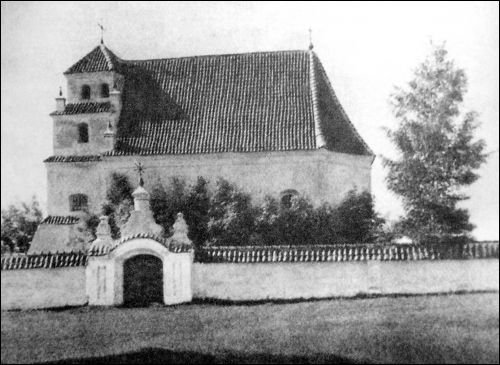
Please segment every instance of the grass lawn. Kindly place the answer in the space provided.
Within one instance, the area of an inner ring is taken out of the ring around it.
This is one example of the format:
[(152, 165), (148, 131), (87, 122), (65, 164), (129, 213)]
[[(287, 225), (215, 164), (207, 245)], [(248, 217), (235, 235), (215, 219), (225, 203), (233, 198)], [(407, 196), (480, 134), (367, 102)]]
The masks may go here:
[(186, 360), (220, 362), (266, 360), (270, 362), (330, 362), (341, 361), (364, 362), (440, 362), (476, 362), (499, 363), (499, 297), (498, 293), (457, 295), (328, 300), (284, 304), (232, 305), (194, 304), (171, 307), (129, 308), (92, 308), (86, 307), (56, 311), (1, 312), (1, 363), (18, 362), (39, 362), (66, 359), (83, 359), (128, 353), (119, 357), (107, 357), (107, 361), (147, 361), (149, 356), (159, 356), (165, 361), (182, 362)]

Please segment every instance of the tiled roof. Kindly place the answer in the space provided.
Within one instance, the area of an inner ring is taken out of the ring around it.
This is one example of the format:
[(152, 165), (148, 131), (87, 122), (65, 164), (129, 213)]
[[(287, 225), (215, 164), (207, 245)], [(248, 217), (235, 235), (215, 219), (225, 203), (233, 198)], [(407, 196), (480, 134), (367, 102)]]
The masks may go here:
[(66, 105), (64, 111), (56, 111), (50, 114), (53, 115), (64, 115), (85, 114), (96, 113), (107, 112), (111, 111), (111, 106), (110, 102), (84, 102), (82, 103), (71, 103)]
[(166, 239), (153, 234), (145, 233), (137, 233), (114, 241), (112, 245), (108, 246), (101, 246), (91, 245), (88, 251), (89, 256), (101, 256), (106, 255), (124, 243), (138, 238), (148, 238), (156, 241), (168, 248), (170, 252), (175, 253), (183, 253), (190, 252), (194, 250), (192, 245), (175, 242), (171, 237)]
[[(316, 55), (307, 51), (280, 51), (136, 61), (125, 61), (115, 58), (110, 64), (125, 77), (122, 99), (123, 105), (118, 125), (115, 149), (105, 155), (152, 154), (198, 154), (202, 153), (313, 150), (322, 147), (339, 152), (368, 155), (372, 153), (356, 131), (340, 104)], [(103, 61), (105, 47), (98, 47), (69, 70), (73, 72), (89, 72), (101, 70), (108, 64)]]
[(48, 216), (40, 223), (43, 224), (47, 224), (66, 225), (75, 224), (79, 222), (79, 218), (78, 217), (70, 216)]
[(85, 266), (87, 263), (87, 254), (84, 252), (72, 252), (60, 253), (47, 253), (32, 255), (21, 254), (9, 256), (1, 256), (1, 270), (9, 270), (42, 269), (40, 268), (48, 269), (66, 267), (72, 267)]
[(68, 69), (64, 74), (68, 74), (89, 72), (110, 71), (114, 71), (118, 70), (120, 59), (112, 52), (102, 44), (100, 44), (84, 57)]
[(44, 162), (48, 163), (59, 162), (93, 162), (102, 160), (100, 155), (80, 155), (82, 156), (74, 155), (70, 155), (68, 156), (51, 156), (44, 160)]

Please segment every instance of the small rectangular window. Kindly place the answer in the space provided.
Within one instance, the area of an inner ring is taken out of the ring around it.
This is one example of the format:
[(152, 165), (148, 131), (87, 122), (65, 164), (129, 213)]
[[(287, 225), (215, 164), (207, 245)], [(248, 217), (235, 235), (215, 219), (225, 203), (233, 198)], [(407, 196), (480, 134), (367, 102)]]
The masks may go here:
[(70, 211), (77, 211), (86, 210), (88, 205), (88, 199), (86, 195), (82, 194), (74, 194), (70, 196)]

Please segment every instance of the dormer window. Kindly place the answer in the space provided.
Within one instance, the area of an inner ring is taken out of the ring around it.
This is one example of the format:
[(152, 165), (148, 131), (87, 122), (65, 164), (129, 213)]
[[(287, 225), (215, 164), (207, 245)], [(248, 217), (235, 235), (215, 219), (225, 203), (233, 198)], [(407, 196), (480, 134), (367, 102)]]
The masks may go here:
[(89, 139), (88, 126), (86, 123), (81, 123), (79, 124), (78, 125), (78, 143), (88, 143)]
[(88, 206), (88, 197), (84, 194), (71, 194), (69, 198), (70, 207), (70, 211), (78, 211), (87, 210)]
[(100, 87), (100, 94), (101, 98), (105, 98), (109, 97), (109, 85), (105, 83), (102, 83)]
[(86, 100), (90, 99), (91, 94), (91, 90), (89, 85), (83, 85), (81, 89), (81, 99)]

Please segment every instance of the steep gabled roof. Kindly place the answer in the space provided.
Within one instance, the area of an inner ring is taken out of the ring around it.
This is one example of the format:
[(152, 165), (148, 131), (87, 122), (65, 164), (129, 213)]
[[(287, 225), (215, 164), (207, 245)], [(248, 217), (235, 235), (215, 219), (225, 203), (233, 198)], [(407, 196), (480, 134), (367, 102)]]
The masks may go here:
[(111, 71), (117, 71), (120, 60), (117, 56), (106, 47), (102, 43), (68, 69), (64, 74), (84, 73), (88, 72)]
[(356, 131), (339, 102), (317, 56), (311, 51), (280, 51), (133, 61), (120, 60), (102, 44), (69, 69), (66, 73), (117, 70), (125, 79), (122, 94), (123, 105), (117, 131), (117, 142), (114, 150), (104, 154), (112, 156), (134, 154), (198, 154), (203, 153), (313, 150), (323, 147), (329, 150), (351, 154), (372, 155), (371, 151)]

